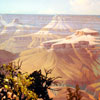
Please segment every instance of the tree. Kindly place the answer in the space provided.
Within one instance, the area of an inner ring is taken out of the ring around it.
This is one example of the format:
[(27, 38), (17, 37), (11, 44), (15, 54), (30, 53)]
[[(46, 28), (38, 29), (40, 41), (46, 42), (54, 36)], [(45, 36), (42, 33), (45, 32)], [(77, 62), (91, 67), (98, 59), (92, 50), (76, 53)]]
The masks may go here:
[(31, 78), (32, 83), (28, 88), (33, 91), (34, 89), (34, 91), (38, 96), (38, 98), (42, 98), (44, 100), (52, 100), (52, 98), (50, 98), (48, 93), (48, 89), (52, 89), (50, 88), (51, 84), (53, 84), (57, 78), (61, 78), (59, 77), (54, 78), (56, 77), (50, 77), (47, 75), (51, 74), (52, 70), (47, 70), (49, 71), (45, 70), (45, 75), (43, 75), (41, 70), (38, 71), (34, 71), (31, 75), (30, 73), (29, 78)]
[(19, 70), (21, 70), (21, 64), (23, 64), (18, 61), (18, 64), (17, 65), (14, 63), (13, 62), (6, 65), (7, 64), (3, 64), (0, 68), (0, 83), (1, 81), (0, 86), (0, 98), (3, 100), (37, 100), (37, 98), (42, 98), (44, 100), (52, 100), (52, 98), (50, 98), (48, 93), (48, 89), (51, 89), (50, 85), (55, 84), (58, 83), (54, 80), (61, 77), (50, 77), (47, 75), (51, 74), (52, 70), (45, 70), (45, 75), (42, 74), (41, 70), (37, 71), (35, 71), (31, 74), (30, 75), (27, 73), (23, 73)]

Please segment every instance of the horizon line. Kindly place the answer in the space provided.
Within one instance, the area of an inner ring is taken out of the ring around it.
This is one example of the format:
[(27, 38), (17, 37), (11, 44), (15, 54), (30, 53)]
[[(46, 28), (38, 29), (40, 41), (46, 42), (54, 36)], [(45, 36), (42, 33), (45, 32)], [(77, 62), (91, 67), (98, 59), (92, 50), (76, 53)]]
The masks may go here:
[(77, 15), (90, 16), (100, 16), (100, 14), (37, 14), (33, 13), (35, 14), (29, 13), (0, 13), (0, 15)]

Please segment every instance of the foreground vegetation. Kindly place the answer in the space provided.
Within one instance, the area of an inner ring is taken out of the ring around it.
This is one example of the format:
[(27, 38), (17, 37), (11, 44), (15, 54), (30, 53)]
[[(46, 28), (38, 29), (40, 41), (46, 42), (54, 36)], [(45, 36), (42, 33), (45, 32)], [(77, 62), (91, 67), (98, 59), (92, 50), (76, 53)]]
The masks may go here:
[[(49, 89), (53, 90), (49, 87), (52, 85), (58, 84), (57, 83), (56, 79), (61, 77), (52, 77), (48, 76), (52, 73), (52, 70), (45, 70), (45, 75), (44, 73), (43, 75), (41, 70), (37, 71), (34, 71), (30, 74), (26, 73), (22, 73), (21, 70), (21, 64), (22, 64), (19, 60), (17, 64), (17, 65), (14, 63), (4, 64), (1, 66), (0, 67), (0, 100), (38, 100), (39, 98), (43, 100), (53, 100), (53, 98), (50, 98), (49, 94), (48, 93), (48, 89)], [(77, 85), (76, 84), (76, 88), (74, 92), (69, 88), (67, 88), (66, 99), (67, 100), (82, 100), (82, 96), (79, 90), (80, 90), (79, 86)]]
[(16, 67), (15, 63), (10, 63), (7, 65), (3, 64), (0, 68), (0, 84), (1, 82), (0, 87), (0, 100), (37, 100), (38, 98), (42, 98), (44, 100), (51, 100), (53, 99), (49, 97), (48, 93), (48, 89), (52, 89), (50, 88), (51, 84), (53, 84), (56, 78), (54, 77), (50, 77), (47, 75), (51, 74), (52, 70), (45, 70), (45, 75), (42, 74), (41, 70), (37, 71), (34, 71), (34, 72), (30, 74), (26, 73), (23, 73), (19, 70), (21, 70), (21, 61), (19, 64), (19, 61)]

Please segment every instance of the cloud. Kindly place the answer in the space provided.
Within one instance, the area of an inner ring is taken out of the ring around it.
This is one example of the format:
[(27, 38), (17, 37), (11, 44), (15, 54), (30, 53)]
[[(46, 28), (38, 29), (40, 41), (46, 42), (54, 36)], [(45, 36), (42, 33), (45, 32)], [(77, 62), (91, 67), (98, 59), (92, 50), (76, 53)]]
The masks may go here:
[(82, 14), (100, 14), (100, 0), (70, 0), (71, 10), (73, 13)]

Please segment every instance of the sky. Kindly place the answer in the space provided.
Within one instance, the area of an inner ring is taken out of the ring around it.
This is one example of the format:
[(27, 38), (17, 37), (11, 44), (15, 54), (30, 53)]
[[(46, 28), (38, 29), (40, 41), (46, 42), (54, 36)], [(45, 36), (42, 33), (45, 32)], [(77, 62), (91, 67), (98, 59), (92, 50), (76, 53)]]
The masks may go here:
[(0, 0), (0, 13), (3, 14), (72, 14), (87, 15), (100, 15), (100, 0)]

